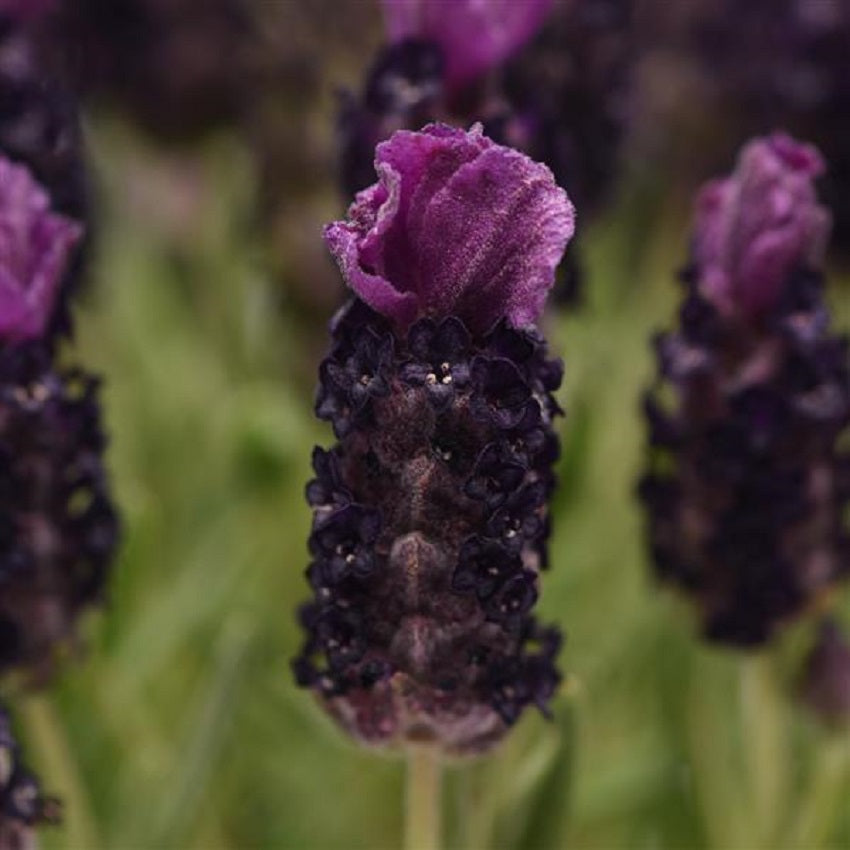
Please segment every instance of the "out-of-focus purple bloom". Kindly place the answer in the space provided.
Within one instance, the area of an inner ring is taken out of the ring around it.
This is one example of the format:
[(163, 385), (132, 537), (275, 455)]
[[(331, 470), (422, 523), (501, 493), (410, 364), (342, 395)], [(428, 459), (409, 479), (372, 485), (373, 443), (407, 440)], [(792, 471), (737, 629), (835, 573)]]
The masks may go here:
[(14, 342), (41, 337), (51, 317), (62, 280), (72, 256), (72, 252), (82, 235), (82, 225), (52, 211), (47, 193), (33, 179), (27, 169), (0, 156), (0, 340)]
[(499, 65), (526, 43), (538, 29), (550, 11), (554, 0), (383, 0), (387, 29), (391, 40), (395, 42), (412, 39), (437, 43), (445, 56), (447, 81), (451, 87), (461, 86)]
[(822, 159), (813, 147), (799, 143), (782, 133), (753, 141), (741, 151), (736, 170), (731, 177), (710, 183), (701, 192), (697, 201), (694, 244), (694, 260), (701, 268), (703, 293), (720, 309), (739, 311), (747, 316), (754, 316), (774, 306), (784, 283), (793, 268), (802, 264), (817, 266), (823, 258), (830, 227), (830, 214), (817, 201), (812, 181), (824, 171)]
[(380, 183), (358, 194), (347, 221), (328, 225), (324, 236), (350, 288), (371, 307), (403, 329), (420, 316), (457, 316), (473, 331), (483, 331), (505, 316), (516, 327), (533, 323), (541, 313), (547, 291), (553, 285), (555, 269), (574, 230), (574, 210), (565, 192), (556, 185), (549, 169), (510, 149), (495, 144), (477, 128), (468, 132), (433, 124), (420, 133), (400, 131), (378, 147), (375, 161)]
[(698, 205), (692, 264), (682, 276), (687, 288), (678, 328), (655, 339), (660, 377), (644, 403), (649, 426), (649, 469), (639, 489), (649, 513), (649, 535), (656, 574), (694, 598), (708, 639), (740, 646), (760, 645), (846, 575), (850, 542), (843, 519), (850, 493), (845, 481), (847, 461), (840, 442), (850, 423), (850, 376), (847, 340), (829, 334), (819, 263), (829, 219), (817, 202), (810, 182), (822, 166), (817, 152), (784, 136), (749, 143), (742, 155), (737, 173), (705, 190)]

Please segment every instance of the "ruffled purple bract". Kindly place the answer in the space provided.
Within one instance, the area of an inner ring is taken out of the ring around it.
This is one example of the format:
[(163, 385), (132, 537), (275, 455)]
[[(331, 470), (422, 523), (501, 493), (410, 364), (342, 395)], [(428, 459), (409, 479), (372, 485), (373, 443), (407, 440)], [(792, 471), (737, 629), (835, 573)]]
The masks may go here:
[(541, 313), (558, 264), (574, 231), (574, 209), (564, 190), (557, 186), (549, 169), (514, 150), (493, 143), (477, 127), (468, 132), (441, 125), (430, 125), (420, 132), (399, 131), (377, 148), (375, 165), (380, 181), (359, 194), (349, 210), (349, 221), (334, 222), (325, 228), (325, 239), (347, 283), (360, 298), (403, 330), (419, 316), (458, 316), (475, 332), (485, 331), (503, 317), (516, 327), (533, 324)]
[(699, 269), (703, 291), (720, 309), (736, 310), (751, 319), (774, 306), (790, 273), (801, 265), (817, 265), (822, 258), (830, 230), (830, 215), (818, 202), (812, 182), (824, 171), (823, 161), (815, 148), (798, 142), (786, 135), (777, 133), (769, 137), (754, 140), (743, 148), (735, 171), (730, 177), (710, 182), (702, 190), (697, 200), (695, 222), (694, 259)]
[(413, 38), (431, 41), (439, 45), (445, 56), (447, 81), (451, 87), (462, 85), (500, 64), (529, 40), (537, 31), (552, 7), (554, 0), (384, 0), (385, 19), (391, 40), (396, 41)]
[(18, 342), (39, 337), (43, 334), (52, 313), (62, 280), (75, 246), (82, 236), (82, 227), (77, 222), (51, 211), (48, 195), (25, 168), (0, 157), (0, 342)]

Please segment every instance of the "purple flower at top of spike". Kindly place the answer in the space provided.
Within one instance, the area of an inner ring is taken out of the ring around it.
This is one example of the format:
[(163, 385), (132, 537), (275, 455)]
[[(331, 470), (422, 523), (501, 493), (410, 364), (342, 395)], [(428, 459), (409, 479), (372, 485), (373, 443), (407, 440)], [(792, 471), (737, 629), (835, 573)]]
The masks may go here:
[(348, 284), (361, 299), (402, 329), (422, 316), (457, 316), (474, 332), (484, 331), (504, 317), (516, 328), (533, 323), (541, 313), (546, 295), (554, 281), (555, 269), (574, 230), (574, 210), (565, 192), (557, 186), (549, 169), (514, 150), (493, 143), (477, 127), (468, 132), (441, 125), (430, 125), (421, 132), (399, 131), (377, 148), (375, 163), (380, 182), (358, 194), (346, 221), (328, 225), (324, 237)]
[(59, 289), (75, 246), (82, 236), (82, 227), (76, 222), (52, 211), (47, 193), (32, 177), (27, 169), (0, 157), (0, 341), (13, 342), (37, 338), (43, 334), (53, 311)]
[(694, 247), (694, 260), (702, 271), (701, 287), (705, 296), (724, 312), (738, 312), (749, 318), (756, 317), (774, 306), (791, 271), (802, 265), (817, 266), (823, 256), (830, 229), (830, 214), (817, 201), (813, 182), (824, 170), (822, 159), (814, 148), (779, 133), (755, 140), (742, 150), (734, 173), (728, 178), (711, 182), (704, 187), (697, 199)]
[(434, 42), (439, 45), (445, 55), (447, 80), (452, 87), (461, 86), (502, 63), (533, 37), (547, 16), (553, 4), (553, 0), (423, 0), (384, 0), (383, 4), (388, 32), (392, 41), (397, 42), (412, 39)]

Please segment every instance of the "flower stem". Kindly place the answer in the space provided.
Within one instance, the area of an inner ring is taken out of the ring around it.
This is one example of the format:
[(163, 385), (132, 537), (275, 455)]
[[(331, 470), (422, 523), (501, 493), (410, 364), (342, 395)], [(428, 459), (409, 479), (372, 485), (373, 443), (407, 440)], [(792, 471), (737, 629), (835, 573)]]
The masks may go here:
[(441, 779), (441, 768), (438, 749), (426, 746), (411, 746), (407, 753), (407, 776), (404, 850), (440, 850), (441, 817), (441, 803), (440, 799)]

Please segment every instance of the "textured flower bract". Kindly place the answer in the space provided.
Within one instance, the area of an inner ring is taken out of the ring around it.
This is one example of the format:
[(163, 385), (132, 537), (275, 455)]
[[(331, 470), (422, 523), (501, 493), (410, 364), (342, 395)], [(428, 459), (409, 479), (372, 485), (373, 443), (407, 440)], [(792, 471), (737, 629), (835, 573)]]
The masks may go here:
[(349, 220), (328, 225), (324, 236), (348, 284), (365, 303), (403, 329), (420, 316), (458, 316), (473, 332), (486, 330), (504, 317), (515, 327), (529, 325), (539, 317), (547, 293), (554, 281), (555, 270), (574, 229), (574, 210), (565, 192), (557, 186), (549, 169), (518, 152), (491, 142), (477, 127), (468, 132), (434, 124), (419, 133), (400, 131), (377, 147), (376, 168), (380, 182), (360, 193), (349, 211)]

